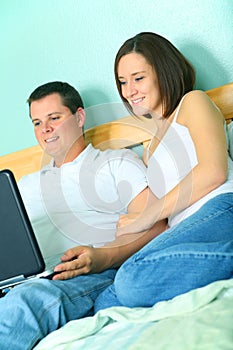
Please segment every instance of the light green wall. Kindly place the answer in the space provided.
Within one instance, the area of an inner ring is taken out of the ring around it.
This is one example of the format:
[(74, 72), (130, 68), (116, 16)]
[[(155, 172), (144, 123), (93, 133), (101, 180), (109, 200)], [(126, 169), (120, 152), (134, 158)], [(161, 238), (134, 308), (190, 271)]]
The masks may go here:
[(233, 81), (233, 0), (0, 0), (0, 80), (1, 104), (0, 155), (36, 144), (28, 112), (26, 100), (31, 91), (39, 85), (48, 81), (57, 80), (67, 81), (75, 86), (82, 94), (86, 107), (120, 101), (115, 86), (113, 72), (113, 63), (116, 52), (121, 44), (128, 38), (142, 31), (154, 31), (168, 38), (191, 60), (197, 71), (197, 88), (208, 89)]

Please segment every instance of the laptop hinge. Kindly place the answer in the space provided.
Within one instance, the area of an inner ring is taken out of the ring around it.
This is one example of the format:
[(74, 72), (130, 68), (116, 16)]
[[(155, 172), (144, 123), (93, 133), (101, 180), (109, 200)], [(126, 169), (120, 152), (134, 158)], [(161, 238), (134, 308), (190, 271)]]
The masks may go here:
[(24, 281), (25, 280), (27, 280), (24, 275), (20, 275), (18, 276), (4, 280), (5, 281), (0, 282), (0, 288), (4, 288), (14, 285), (18, 284)]

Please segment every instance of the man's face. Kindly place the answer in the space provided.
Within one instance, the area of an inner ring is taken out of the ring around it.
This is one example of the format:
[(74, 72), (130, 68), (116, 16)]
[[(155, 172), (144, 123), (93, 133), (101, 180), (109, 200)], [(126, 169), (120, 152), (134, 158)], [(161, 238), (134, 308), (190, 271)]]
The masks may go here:
[(31, 103), (30, 110), (31, 119), (34, 126), (34, 131), (38, 142), (44, 151), (55, 159), (63, 160), (63, 161), (73, 145), (82, 135), (82, 124), (81, 127), (78, 118), (78, 111), (73, 115), (68, 107), (64, 106), (58, 93), (54, 93)]

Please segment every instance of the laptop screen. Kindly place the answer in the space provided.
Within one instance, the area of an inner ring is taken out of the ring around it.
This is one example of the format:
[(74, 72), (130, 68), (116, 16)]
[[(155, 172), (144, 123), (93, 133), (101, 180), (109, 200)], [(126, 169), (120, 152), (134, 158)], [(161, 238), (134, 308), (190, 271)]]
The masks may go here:
[(19, 191), (13, 173), (8, 170), (2, 170), (0, 173), (0, 283), (5, 280), (13, 277), (22, 275), (26, 277), (42, 272), (45, 268), (44, 261), (37, 242)]

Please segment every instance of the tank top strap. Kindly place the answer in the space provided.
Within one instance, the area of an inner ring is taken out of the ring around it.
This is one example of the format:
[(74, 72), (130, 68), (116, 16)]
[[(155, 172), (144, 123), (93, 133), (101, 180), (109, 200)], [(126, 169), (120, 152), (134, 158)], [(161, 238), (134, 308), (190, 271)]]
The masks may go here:
[(179, 103), (174, 117), (173, 122), (176, 122), (180, 109), (182, 103), (184, 98), (185, 98), (186, 95), (184, 95), (181, 99)]
[[(177, 116), (178, 116), (181, 105), (183, 100), (186, 95), (184, 95), (181, 99), (178, 105), (174, 118), (172, 122), (172, 123), (176, 123)], [(154, 138), (152, 138), (149, 143), (145, 152), (145, 159), (148, 163), (149, 159), (149, 155), (151, 146), (153, 139)]]

